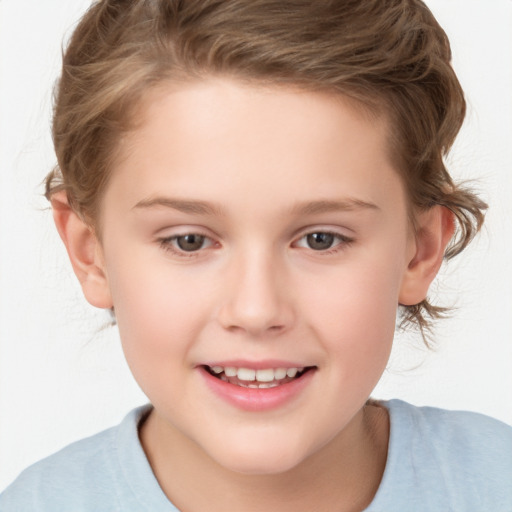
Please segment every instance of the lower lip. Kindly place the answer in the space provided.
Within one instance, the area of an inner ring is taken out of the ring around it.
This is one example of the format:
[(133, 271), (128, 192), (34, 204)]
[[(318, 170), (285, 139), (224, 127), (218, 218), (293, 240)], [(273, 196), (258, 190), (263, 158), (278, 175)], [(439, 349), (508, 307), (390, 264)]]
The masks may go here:
[(264, 411), (279, 408), (296, 399), (310, 382), (316, 370), (313, 369), (306, 371), (302, 376), (287, 383), (270, 388), (247, 388), (231, 384), (211, 375), (203, 366), (197, 369), (199, 369), (211, 391), (228, 403), (240, 409), (248, 411)]

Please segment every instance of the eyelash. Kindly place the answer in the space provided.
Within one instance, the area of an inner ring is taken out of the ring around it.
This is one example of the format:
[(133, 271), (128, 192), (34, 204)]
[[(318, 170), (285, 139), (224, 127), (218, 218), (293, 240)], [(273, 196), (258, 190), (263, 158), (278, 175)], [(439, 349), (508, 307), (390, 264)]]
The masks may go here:
[(307, 240), (308, 237), (314, 235), (328, 235), (333, 237), (333, 245), (325, 249), (320, 249), (316, 250), (311, 247), (304, 247), (322, 256), (326, 256), (337, 253), (344, 250), (351, 245), (354, 241), (354, 239), (333, 231), (318, 229), (320, 230), (316, 230), (310, 231), (304, 234), (293, 243), (296, 245), (302, 240)]
[[(199, 232), (190, 232), (188, 233), (180, 234), (158, 239), (159, 244), (164, 251), (183, 258), (191, 258), (199, 256), (204, 248), (204, 242), (209, 241), (207, 247), (215, 246), (215, 242), (209, 237)], [(333, 231), (325, 230), (309, 231), (304, 234), (293, 243), (296, 248), (301, 240), (307, 240), (308, 237), (314, 235), (327, 235), (332, 236), (334, 240), (333, 245), (325, 249), (320, 249), (316, 250), (311, 247), (303, 247), (321, 255), (328, 255), (337, 253), (343, 250), (354, 242), (354, 239)], [(203, 238), (203, 244), (199, 249), (190, 251), (184, 250), (175, 246), (178, 239), (183, 238), (188, 236), (195, 236)]]
[[(204, 245), (207, 241), (208, 243), (207, 247), (213, 246), (216, 243), (209, 237), (199, 232), (190, 232), (181, 234), (173, 235), (169, 237), (161, 238), (158, 241), (161, 248), (165, 251), (182, 258), (193, 258), (199, 256), (202, 249), (205, 249)], [(177, 240), (188, 236), (192, 236), (201, 237), (203, 240), (200, 248), (192, 251), (187, 251), (177, 247)]]

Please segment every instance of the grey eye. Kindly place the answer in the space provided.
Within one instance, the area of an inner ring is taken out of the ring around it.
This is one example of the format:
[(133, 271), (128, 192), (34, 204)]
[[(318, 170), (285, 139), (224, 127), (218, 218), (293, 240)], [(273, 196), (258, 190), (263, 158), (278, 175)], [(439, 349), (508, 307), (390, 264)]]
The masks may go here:
[(316, 233), (311, 233), (306, 236), (307, 245), (314, 250), (325, 250), (331, 248), (335, 240), (335, 235), (330, 233), (322, 232)]
[(191, 252), (196, 251), (204, 247), (205, 239), (206, 237), (201, 235), (195, 234), (188, 234), (186, 235), (178, 236), (175, 238), (176, 244), (180, 250), (187, 252)]

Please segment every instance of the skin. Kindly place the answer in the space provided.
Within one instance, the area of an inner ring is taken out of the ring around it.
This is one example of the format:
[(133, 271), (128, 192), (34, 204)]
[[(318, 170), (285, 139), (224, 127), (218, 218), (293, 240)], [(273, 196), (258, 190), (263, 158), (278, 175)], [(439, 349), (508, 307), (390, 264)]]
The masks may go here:
[[(293, 89), (242, 84), (229, 80), (214, 79), (175, 87), (163, 86), (141, 106), (142, 123), (121, 142), (121, 157), (104, 194), (100, 213), (101, 239), (70, 209), (63, 193), (53, 198), (55, 220), (87, 299), (97, 307), (114, 307), (125, 355), (136, 380), (155, 407), (140, 431), (141, 441), (161, 488), (179, 508), (188, 511), (215, 510), (360, 510), (371, 502), (384, 472), (388, 437), (388, 418), (384, 408), (364, 405), (386, 366), (393, 338), (397, 305), (420, 303), (440, 266), (445, 247), (453, 232), (453, 217), (440, 206), (416, 216), (417, 232), (412, 233), (404, 187), (388, 156), (386, 119), (370, 119), (342, 97)], [(285, 404), (263, 411), (246, 411), (222, 399), (206, 385), (201, 365), (232, 360), (244, 361), (244, 366), (274, 359), (313, 368), (306, 385)], [(203, 246), (188, 252), (179, 248), (187, 233), (205, 236)], [(331, 247), (311, 247), (311, 233), (333, 233)]]

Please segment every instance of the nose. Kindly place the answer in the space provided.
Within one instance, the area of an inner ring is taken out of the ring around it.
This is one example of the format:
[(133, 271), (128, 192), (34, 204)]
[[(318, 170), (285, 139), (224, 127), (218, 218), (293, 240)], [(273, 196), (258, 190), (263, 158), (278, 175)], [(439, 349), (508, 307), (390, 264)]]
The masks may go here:
[(226, 330), (244, 332), (253, 336), (257, 336), (282, 333), (290, 328), (294, 320), (294, 311), (291, 298), (291, 288), (287, 285), (286, 272), (270, 255), (251, 251), (250, 254), (241, 257), (235, 262), (231, 262), (230, 269), (225, 278), (224, 285), (227, 291), (219, 312), (219, 322)]

